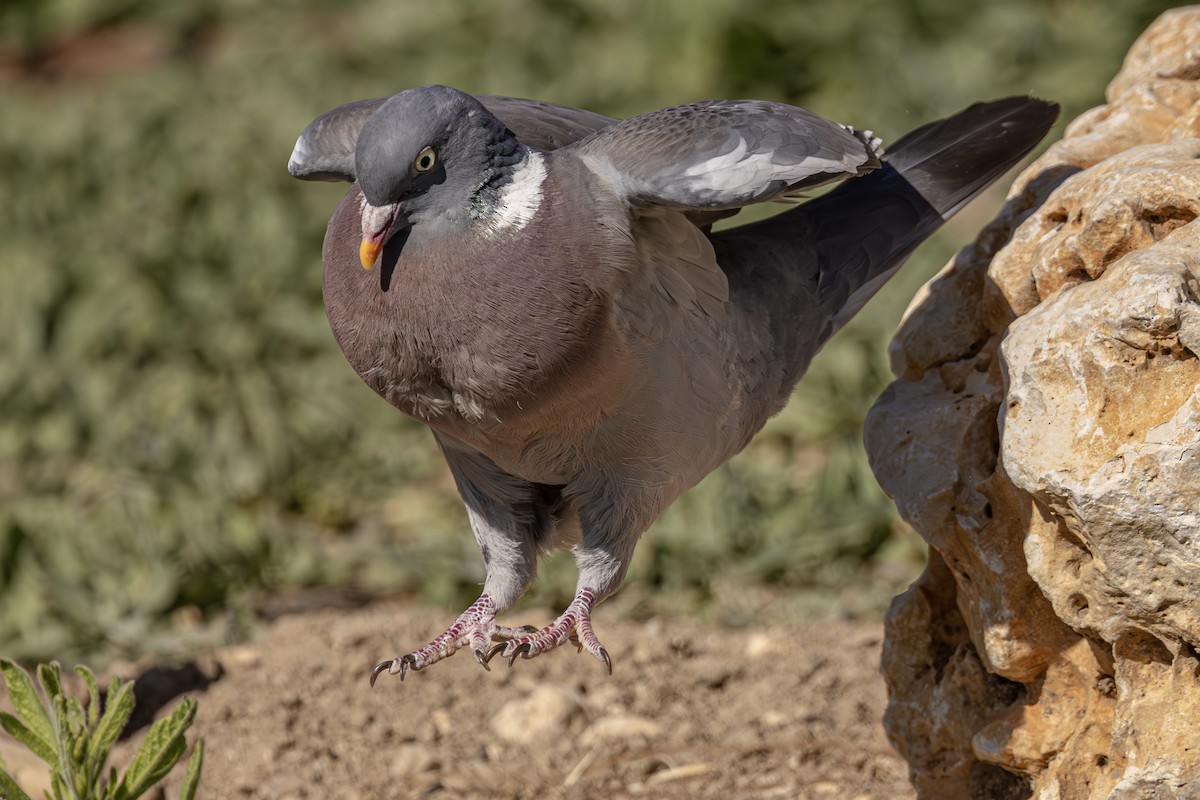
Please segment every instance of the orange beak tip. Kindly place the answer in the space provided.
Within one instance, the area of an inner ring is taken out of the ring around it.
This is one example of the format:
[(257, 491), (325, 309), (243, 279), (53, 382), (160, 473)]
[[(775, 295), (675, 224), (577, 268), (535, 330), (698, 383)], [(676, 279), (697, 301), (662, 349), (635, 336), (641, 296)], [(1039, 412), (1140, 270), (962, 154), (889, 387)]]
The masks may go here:
[(382, 248), (382, 243), (378, 242), (374, 242), (367, 239), (363, 239), (360, 246), (360, 260), (362, 265), (365, 270), (371, 270), (378, 259)]

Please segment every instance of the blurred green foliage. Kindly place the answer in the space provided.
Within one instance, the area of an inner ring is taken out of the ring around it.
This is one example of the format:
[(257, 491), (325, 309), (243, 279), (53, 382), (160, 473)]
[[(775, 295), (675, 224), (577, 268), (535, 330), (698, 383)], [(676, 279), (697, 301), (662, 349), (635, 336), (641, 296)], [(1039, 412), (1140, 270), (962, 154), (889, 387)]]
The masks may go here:
[[(445, 605), (473, 598), (483, 570), (448, 476), (427, 433), (374, 396), (346, 366), (326, 326), (319, 291), (323, 224), (344, 187), (295, 183), (284, 170), (293, 141), (306, 122), (336, 104), (435, 81), (474, 91), (530, 96), (624, 116), (703, 97), (759, 97), (793, 102), (890, 138), (978, 99), (1029, 92), (1061, 101), (1066, 120), (1097, 102), (1130, 42), (1167, 5), (1143, 0), (960, 3), (956, 0), (843, 0), (837, 3), (778, 0), (606, 0), (422, 3), (392, 0), (194, 0), (10, 0), (0, 5), (0, 388), (0, 653), (26, 658), (94, 658), (169, 650), (240, 634), (262, 596), (288, 588), (352, 586), (374, 592), (408, 592)], [(820, 613), (874, 614), (917, 571), (921, 553), (870, 476), (860, 445), (862, 417), (888, 379), (886, 341), (911, 293), (995, 210), (995, 196), (935, 240), (818, 359), (793, 403), (743, 455), (681, 500), (644, 539), (620, 605), (638, 614), (685, 610), (739, 620)], [(536, 602), (563, 603), (574, 585), (569, 559), (557, 558), (544, 571)]]

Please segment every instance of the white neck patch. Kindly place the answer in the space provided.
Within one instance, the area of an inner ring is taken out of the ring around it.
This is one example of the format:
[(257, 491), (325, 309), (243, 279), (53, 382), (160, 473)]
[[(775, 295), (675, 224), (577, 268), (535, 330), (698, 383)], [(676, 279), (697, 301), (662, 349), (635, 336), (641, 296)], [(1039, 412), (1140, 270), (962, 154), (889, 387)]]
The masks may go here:
[(515, 231), (523, 229), (534, 217), (540, 206), (542, 199), (542, 185), (547, 175), (544, 159), (540, 153), (531, 151), (526, 159), (514, 173), (511, 181), (504, 186), (494, 211), (488, 221), (493, 231)]

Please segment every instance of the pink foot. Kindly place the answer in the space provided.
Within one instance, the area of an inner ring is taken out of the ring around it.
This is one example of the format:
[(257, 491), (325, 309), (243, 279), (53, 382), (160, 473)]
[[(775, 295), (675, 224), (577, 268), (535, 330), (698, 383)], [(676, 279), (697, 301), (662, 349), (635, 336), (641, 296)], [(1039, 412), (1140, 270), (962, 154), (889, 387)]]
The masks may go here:
[(506, 642), (534, 631), (531, 626), (516, 628), (495, 625), (496, 612), (495, 605), (489, 595), (484, 593), (456, 619), (448, 629), (429, 643), (414, 652), (378, 663), (371, 671), (369, 683), (373, 686), (379, 674), (385, 670), (392, 674), (399, 674), (402, 681), (408, 669), (419, 670), (451, 655), (462, 647), (469, 646), (473, 651), (477, 662), (489, 670), (486, 648), (494, 641)]
[(612, 669), (611, 658), (594, 633), (589, 616), (596, 603), (594, 593), (587, 588), (580, 590), (570, 605), (554, 622), (539, 631), (515, 637), (493, 647), (484, 658), (486, 662), (498, 654), (508, 659), (510, 668), (518, 656), (528, 659), (553, 649), (568, 641), (577, 644), (580, 651), (586, 650), (596, 658), (606, 664), (611, 675)]

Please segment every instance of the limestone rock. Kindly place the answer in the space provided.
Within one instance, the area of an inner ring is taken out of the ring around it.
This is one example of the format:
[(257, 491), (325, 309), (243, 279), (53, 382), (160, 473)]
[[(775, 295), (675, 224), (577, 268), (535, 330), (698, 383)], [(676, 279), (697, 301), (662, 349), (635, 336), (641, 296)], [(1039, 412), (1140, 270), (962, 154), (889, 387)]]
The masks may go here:
[(931, 545), (930, 567), (890, 610), (883, 662), (891, 699), (884, 725), (906, 759), (921, 798), (1001, 797), (1078, 798), (1184, 797), (1200, 787), (1200, 429), (1200, 222), (1200, 43), (1200, 7), (1168, 11), (1134, 44), (1103, 105), (1070, 123), (1064, 136), (1017, 178), (1002, 213), (914, 298), (892, 346), (893, 382), (867, 419), (867, 445), (876, 475), (905, 517)]
[[(1098, 279), (1051, 298), (1014, 323), (1002, 348), (1010, 382), (1000, 422), (1003, 429), (1002, 456), (1014, 483), (1060, 521), (1056, 529), (1032, 531), (1025, 548), (1031, 574), (1051, 600), (1056, 614), (1078, 631), (1114, 644), (1128, 632), (1146, 632), (1160, 639), (1166, 648), (1200, 647), (1200, 358), (1179, 340), (1185, 322), (1200, 314), (1200, 225), (1186, 225), (1160, 242), (1119, 259)], [(1200, 158), (1200, 140), (1193, 140), (1196, 156)]]

